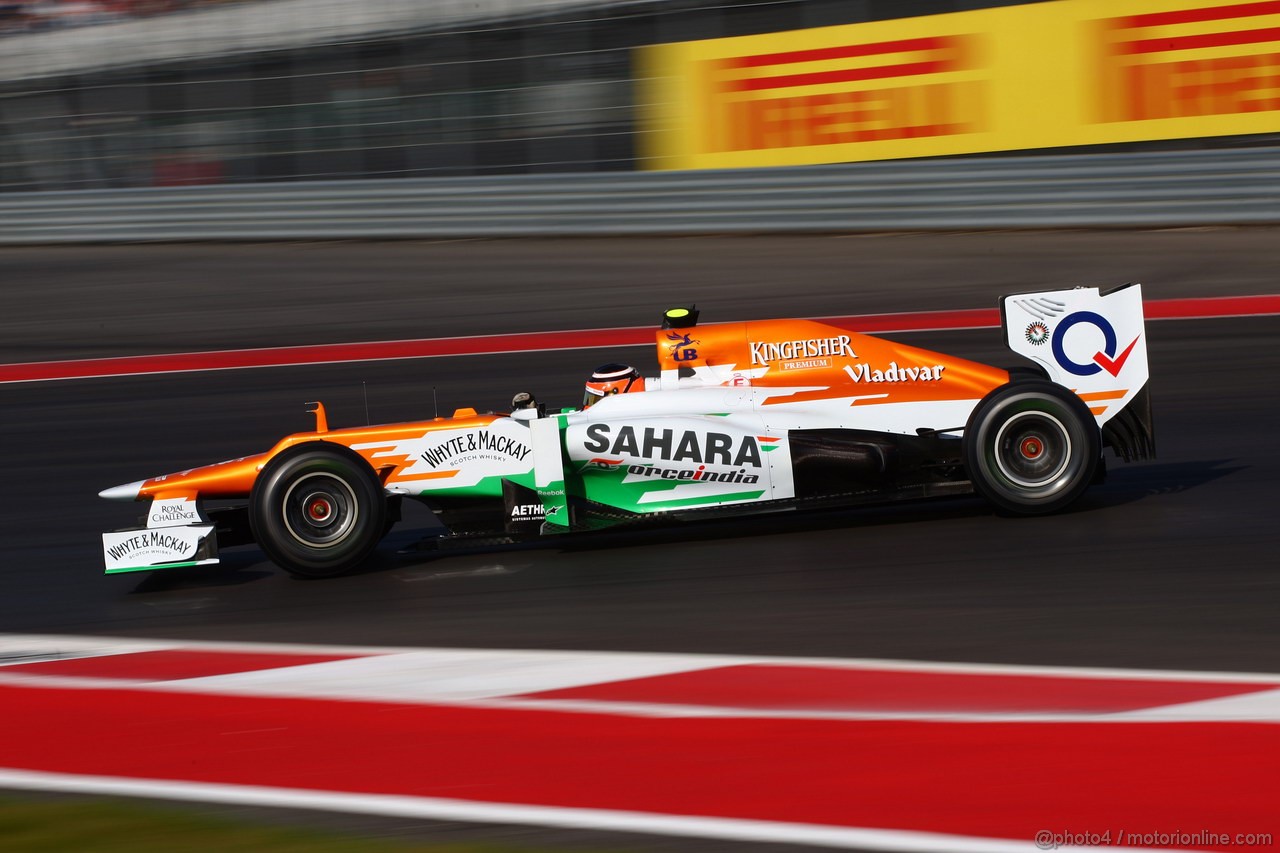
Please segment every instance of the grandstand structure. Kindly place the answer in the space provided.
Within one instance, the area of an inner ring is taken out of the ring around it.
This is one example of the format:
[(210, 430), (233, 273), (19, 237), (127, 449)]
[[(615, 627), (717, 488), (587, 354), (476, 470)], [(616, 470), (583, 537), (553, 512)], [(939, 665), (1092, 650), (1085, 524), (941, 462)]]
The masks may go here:
[(1012, 5), (998, 0), (478, 0), (227, 0), (176, 5), (169, 13), (137, 17), (105, 16), (95, 25), (9, 33), (0, 37), (0, 192), (102, 189), (195, 184), (619, 170), (637, 169), (637, 76), (632, 53), (637, 46)]

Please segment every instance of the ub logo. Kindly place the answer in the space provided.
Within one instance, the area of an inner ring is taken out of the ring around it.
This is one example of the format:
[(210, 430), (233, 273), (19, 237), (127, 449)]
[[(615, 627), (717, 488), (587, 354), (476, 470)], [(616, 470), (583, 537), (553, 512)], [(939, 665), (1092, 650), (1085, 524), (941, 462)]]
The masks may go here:
[(673, 359), (678, 362), (695, 360), (699, 357), (697, 351), (694, 347), (700, 342), (692, 338), (689, 334), (672, 333), (668, 333), (667, 338), (672, 341)]

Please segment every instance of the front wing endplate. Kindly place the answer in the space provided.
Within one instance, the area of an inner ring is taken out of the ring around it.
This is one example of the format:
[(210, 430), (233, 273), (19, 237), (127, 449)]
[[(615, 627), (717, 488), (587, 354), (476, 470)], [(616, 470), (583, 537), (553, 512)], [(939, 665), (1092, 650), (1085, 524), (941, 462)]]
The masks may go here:
[(155, 570), (191, 566), (214, 565), (219, 563), (215, 528), (212, 524), (195, 525), (124, 530), (102, 534), (105, 569), (106, 574)]

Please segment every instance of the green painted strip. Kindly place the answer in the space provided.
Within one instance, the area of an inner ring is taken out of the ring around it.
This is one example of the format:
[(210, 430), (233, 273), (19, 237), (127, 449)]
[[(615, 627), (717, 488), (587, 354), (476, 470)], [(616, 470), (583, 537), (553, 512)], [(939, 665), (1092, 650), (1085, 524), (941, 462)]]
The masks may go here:
[(483, 478), (473, 485), (465, 486), (419, 487), (418, 494), (425, 497), (446, 496), (484, 498), (502, 498), (502, 481), (506, 479), (530, 488), (534, 487), (534, 476), (532, 470), (522, 472), (502, 475), (493, 475)]
[(194, 561), (164, 564), (158, 564), (146, 566), (122, 568), (105, 569), (105, 574), (127, 573), (160, 570), (172, 568), (197, 566), (204, 565), (215, 565), (219, 562), (215, 560), (213, 561)]

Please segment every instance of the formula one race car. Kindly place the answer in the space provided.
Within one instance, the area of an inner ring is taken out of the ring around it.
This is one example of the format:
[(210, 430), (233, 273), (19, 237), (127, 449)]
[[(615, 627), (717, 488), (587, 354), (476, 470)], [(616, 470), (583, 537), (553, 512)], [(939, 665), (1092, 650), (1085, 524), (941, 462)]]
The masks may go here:
[[(364, 562), (397, 518), (401, 498), (424, 501), (449, 529), (441, 538), (562, 534), (640, 522), (755, 513), (975, 492), (1007, 512), (1036, 515), (1064, 508), (1101, 477), (1104, 446), (1128, 461), (1154, 457), (1141, 286), (1127, 285), (1106, 293), (1082, 288), (1002, 297), (1000, 304), (1006, 342), (1032, 365), (1004, 370), (807, 320), (780, 320), (698, 325), (696, 309), (669, 310), (656, 336), (659, 377), (633, 382), (632, 393), (604, 393), (591, 405), (552, 413), (535, 406), (497, 415), (461, 410), (448, 419), (329, 430), (323, 406), (315, 403), (316, 430), (285, 437), (264, 453), (106, 489), (104, 499), (149, 501), (145, 527), (102, 535), (107, 573), (218, 563), (217, 546), (256, 542), (273, 561), (297, 576), (320, 577), (343, 573)], [(207, 500), (239, 500), (241, 505), (206, 510)]]

